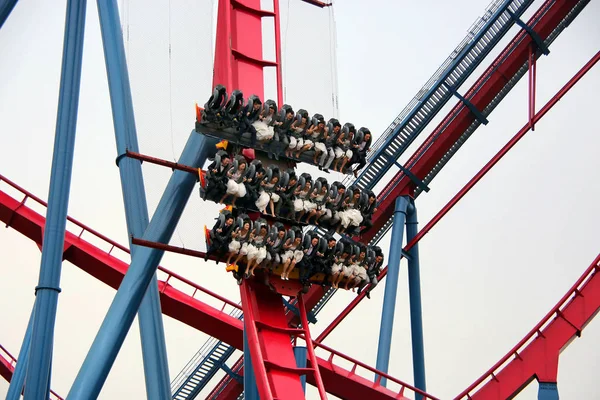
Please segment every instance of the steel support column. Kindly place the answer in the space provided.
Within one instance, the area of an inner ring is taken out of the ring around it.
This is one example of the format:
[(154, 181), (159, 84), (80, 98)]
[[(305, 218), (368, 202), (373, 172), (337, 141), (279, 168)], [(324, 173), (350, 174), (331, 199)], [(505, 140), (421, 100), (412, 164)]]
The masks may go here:
[(30, 355), (27, 365), (27, 384), (24, 394), (25, 400), (47, 398), (52, 356), (54, 331), (60, 281), (67, 213), (71, 179), (81, 76), (86, 4), (86, 0), (69, 0), (67, 4), (58, 110), (50, 183), (48, 204), (42, 251), (42, 255), (38, 285), (36, 289), (36, 299), (33, 314)]
[[(395, 307), (402, 247), (403, 237), (407, 211), (410, 199), (404, 195), (396, 199), (389, 257), (387, 278), (385, 288), (381, 322), (376, 366), (377, 370), (387, 373), (388, 371)], [(381, 384), (385, 387), (387, 379), (381, 377)], [(374, 379), (378, 379), (377, 375)]]
[(559, 395), (556, 382), (539, 382), (538, 396), (538, 400), (559, 400)]
[(244, 367), (243, 383), (244, 387), (244, 398), (247, 400), (258, 400), (260, 399), (254, 371), (252, 364), (252, 360), (250, 350), (248, 344), (248, 339), (246, 334), (246, 330), (244, 328), (244, 355), (243, 359)]
[[(161, 259), (164, 251), (146, 247), (139, 247), (132, 259), (132, 261), (98, 333), (68, 395), (68, 399), (88, 399), (97, 397), (103, 385), (127, 333)], [(142, 239), (157, 242), (168, 243), (173, 233), (196, 182), (196, 176), (186, 172), (175, 170), (172, 175), (155, 212)], [(210, 151), (214, 150), (215, 141), (192, 131), (181, 156), (178, 162), (199, 168), (204, 162)]]
[(17, 359), (17, 363), (14, 370), (13, 375), (10, 381), (9, 389), (7, 393), (6, 400), (20, 400), (20, 399), (24, 384), (28, 362), (30, 348), (33, 319), (35, 304), (28, 323), (28, 324), (24, 338)]
[[(293, 351), (294, 351), (294, 355), (296, 359), (296, 364), (298, 368), (307, 368), (307, 362), (308, 352), (307, 347), (301, 346), (294, 346)], [(302, 375), (300, 378), (302, 387), (306, 394), (306, 375)]]
[(1, 29), (3, 25), (6, 20), (12, 11), (17, 2), (17, 0), (0, 0), (0, 27)]
[(533, 43), (530, 46), (528, 64), (529, 82), (528, 80), (529, 90), (528, 107), (529, 113), (529, 121), (532, 132), (535, 130), (535, 122), (534, 120), (536, 111), (535, 110), (536, 88), (536, 64), (535, 49)]
[[(422, 312), (419, 256), (418, 243), (415, 243), (409, 251), (408, 268), (409, 297), (410, 307), (411, 332), (414, 384), (416, 388), (426, 391), (426, 381), (424, 351)], [(408, 208), (406, 227), (407, 243), (409, 243), (416, 237), (418, 229), (417, 211), (413, 200)], [(417, 393), (414, 398), (417, 400), (422, 399), (422, 395)]]
[[(119, 168), (128, 233), (128, 237), (141, 237), (148, 226), (148, 210), (140, 161), (124, 156), (128, 151), (139, 152), (132, 99), (119, 15), (116, 0), (111, 1), (97, 1), (110, 94), (117, 149), (117, 164)], [(149, 286), (138, 311), (140, 332), (144, 365), (147, 399), (158, 400), (171, 397), (170, 382), (162, 316), (156, 276), (155, 274)], [(130, 244), (131, 254), (135, 256), (136, 246)]]

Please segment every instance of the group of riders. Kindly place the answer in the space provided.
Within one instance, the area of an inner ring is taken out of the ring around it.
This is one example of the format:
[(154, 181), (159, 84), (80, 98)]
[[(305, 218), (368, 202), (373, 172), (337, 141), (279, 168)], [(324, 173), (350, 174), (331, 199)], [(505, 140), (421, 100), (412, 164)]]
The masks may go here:
[[(233, 129), (240, 137), (249, 136), (251, 146), (256, 147), (259, 142), (260, 147), (269, 153), (269, 157), (277, 159), (282, 156), (318, 165), (321, 170), (328, 172), (329, 168), (344, 173), (352, 171), (355, 176), (366, 164), (366, 158), (372, 142), (372, 133), (366, 128), (356, 129), (352, 123), (347, 123), (342, 126), (335, 117), (325, 121), (323, 115), (316, 113), (311, 117), (304, 108), (295, 112), (291, 106), (286, 104), (278, 110), (276, 102), (270, 99), (263, 103), (257, 95), (250, 96), (246, 104), (244, 104), (243, 93), (238, 90), (233, 91), (228, 99), (225, 87), (218, 85), (203, 109), (200, 122), (208, 125), (215, 124), (220, 128)], [(308, 156), (302, 157), (303, 152)]]
[[(294, 170), (274, 165), (263, 165), (262, 161), (243, 153), (219, 150), (205, 172), (200, 173), (202, 199), (235, 206), (222, 210), (212, 231), (206, 230), (207, 247), (206, 258), (213, 256), (218, 260), (227, 259), (227, 271), (232, 271), (238, 283), (255, 275), (257, 269), (264, 270), (265, 283), (269, 283), (268, 276), (276, 270), (282, 280), (289, 280), (292, 273), (307, 288), (320, 278), (321, 285), (362, 291), (367, 285), (366, 296), (375, 287), (384, 259), (381, 248), (361, 245), (350, 238), (373, 226), (372, 218), (377, 209), (377, 196), (371, 191), (345, 185), (337, 181), (330, 183), (323, 177), (314, 178), (308, 173), (297, 174)], [(321, 114), (310, 115), (302, 109), (296, 112), (287, 104), (278, 109), (273, 99), (263, 102), (253, 94), (245, 104), (242, 92), (235, 89), (229, 97), (224, 86), (218, 85), (199, 115), (196, 123), (218, 131), (228, 132), (230, 139), (244, 146), (244, 139), (252, 147), (266, 151), (272, 160), (283, 156), (317, 165), (323, 171), (353, 172), (355, 176), (365, 166), (372, 139), (371, 132), (366, 128), (357, 129), (350, 122), (343, 125), (334, 117), (326, 122)], [(253, 221), (245, 212), (254, 211), (273, 217), (275, 222), (271, 225), (262, 217)], [(320, 236), (315, 229), (304, 233), (300, 224), (315, 225), (325, 229), (326, 235)], [(343, 235), (339, 241), (333, 236), (334, 232)], [(282, 222), (292, 226), (289, 230)]]
[(377, 277), (381, 271), (384, 258), (380, 248), (361, 245), (343, 239), (338, 242), (334, 237), (329, 235), (321, 237), (314, 231), (305, 233), (298, 227), (286, 229), (280, 221), (270, 225), (262, 217), (253, 222), (245, 213), (235, 217), (231, 211), (225, 209), (219, 215), (213, 229), (208, 232), (208, 247), (205, 258), (215, 255), (217, 259), (227, 257), (228, 270), (232, 270), (239, 284), (245, 279), (255, 276), (255, 270), (260, 269), (269, 274), (281, 265), (281, 279), (288, 280), (292, 272), (297, 268), (299, 281), (306, 286), (319, 274), (323, 274), (319, 284), (340, 288), (358, 290), (359, 295), (366, 285), (370, 285), (367, 290), (366, 295), (377, 285)]
[(272, 216), (307, 224), (314, 224), (339, 233), (359, 234), (361, 230), (372, 226), (372, 215), (377, 209), (377, 197), (371, 190), (359, 190), (351, 185), (348, 189), (338, 181), (329, 184), (325, 178), (321, 177), (314, 179), (309, 173), (303, 173), (297, 176), (294, 170), (282, 170), (274, 165), (263, 167), (262, 162), (255, 159), (249, 163), (244, 156), (240, 155), (230, 158), (226, 152), (221, 150), (215, 156), (214, 160), (209, 166), (204, 177), (203, 198), (224, 204), (229, 203), (237, 207), (256, 209), (260, 212)]

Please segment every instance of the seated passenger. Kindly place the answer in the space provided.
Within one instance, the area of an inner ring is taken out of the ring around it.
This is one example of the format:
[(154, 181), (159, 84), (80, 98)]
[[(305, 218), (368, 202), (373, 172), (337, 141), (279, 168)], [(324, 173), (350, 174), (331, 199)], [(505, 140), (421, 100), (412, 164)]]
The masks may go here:
[[(334, 171), (344, 172), (345, 166), (349, 159), (351, 159), (353, 154), (352, 150), (350, 148), (354, 133), (356, 132), (354, 125), (348, 123), (344, 125), (344, 126), (336, 141), (335, 154)], [(338, 165), (341, 159), (342, 163), (338, 170)]]
[[(234, 161), (234, 167), (228, 170), (227, 175), (228, 179), (227, 184), (227, 189), (225, 194), (218, 203), (224, 203), (225, 199), (229, 196), (233, 196), (232, 205), (235, 205), (237, 198), (246, 196), (246, 189), (244, 184), (247, 180), (245, 176), (247, 165), (246, 161), (242, 157)], [(237, 163), (237, 169), (235, 167)]]
[(332, 266), (332, 287), (337, 289), (344, 277), (345, 264), (350, 256), (349, 251), (349, 246), (341, 242), (339, 242), (336, 247), (335, 253), (334, 262)]
[(324, 223), (329, 226), (330, 229), (334, 229), (340, 221), (339, 211), (342, 211), (342, 204), (346, 196), (345, 194), (346, 190), (344, 185), (339, 182), (334, 182), (331, 186), (330, 192), (326, 201), (325, 206), (326, 208), (322, 214), (322, 216), (319, 221), (319, 225)]
[(274, 136), (269, 149), (270, 150), (269, 155), (270, 158), (274, 157), (277, 161), (284, 150), (288, 148), (290, 141), (290, 131), (294, 118), (294, 110), (287, 104), (282, 107), (278, 120), (274, 125)]
[(362, 138), (359, 143), (353, 144), (353, 155), (350, 161), (350, 165), (358, 164), (353, 171), (354, 176), (358, 178), (358, 173), (366, 164), (366, 160), (367, 154), (370, 148), (372, 135), (368, 129), (363, 127), (359, 129), (359, 132), (362, 131)]
[(356, 258), (352, 266), (353, 270), (353, 279), (349, 279), (346, 284), (346, 289), (352, 289), (353, 292), (357, 286), (363, 282), (367, 280), (366, 259), (366, 250), (364, 247), (360, 247), (359, 254)]
[(286, 230), (284, 226), (280, 222), (276, 222), (271, 229), (272, 231), (267, 240), (267, 260), (268, 264), (265, 266), (272, 269), (277, 265), (282, 263), (281, 257), (283, 246), (285, 242)]
[[(325, 172), (329, 172), (329, 168), (335, 158), (335, 153), (334, 149), (337, 141), (337, 138), (341, 129), (341, 125), (337, 119), (331, 118), (325, 131), (324, 139), (319, 145), (315, 145), (316, 152), (318, 151), (321, 155), (319, 161), (319, 169)], [(315, 153), (315, 158), (317, 156)]]
[(311, 218), (315, 217), (314, 224), (318, 225), (319, 218), (326, 212), (325, 204), (329, 190), (328, 182), (323, 178), (319, 177), (316, 181), (311, 196), (311, 200), (315, 205), (316, 207), (310, 211), (306, 219), (306, 223), (310, 223)]
[(364, 230), (370, 229), (373, 226), (372, 219), (374, 213), (377, 212), (377, 198), (375, 194), (371, 190), (367, 191), (368, 198), (367, 203), (363, 206), (361, 211), (363, 218), (362, 227), (364, 227)]
[(369, 257), (367, 261), (367, 278), (364, 283), (360, 285), (358, 292), (359, 295), (366, 285), (370, 285), (369, 286), (366, 292), (366, 297), (370, 299), (370, 292), (375, 288), (378, 283), (378, 276), (380, 275), (383, 264), (384, 259), (382, 250), (377, 246), (376, 246), (371, 249)]
[(226, 191), (227, 175), (228, 170), (231, 168), (231, 161), (226, 152), (220, 150), (215, 156), (214, 160), (208, 167), (206, 175), (207, 181), (204, 193), (204, 198), (213, 201), (220, 198)]
[(263, 105), (264, 110), (259, 114), (258, 119), (251, 124), (256, 129), (256, 136), (259, 142), (265, 142), (269, 141), (273, 138), (274, 134), (274, 125), (276, 121), (276, 116), (277, 108), (276, 103), (272, 100), (267, 100)]
[(361, 190), (355, 187), (345, 199), (342, 205), (343, 210), (338, 214), (340, 219), (340, 225), (338, 228), (338, 233), (342, 232), (342, 227), (345, 231), (350, 226), (359, 227), (363, 220), (363, 218), (360, 209)]
[(266, 247), (267, 241), (268, 226), (265, 220), (257, 220), (256, 227), (253, 235), (248, 246), (247, 263), (245, 278), (249, 278), (250, 276), (254, 276), (254, 271), (256, 267), (260, 266), (263, 261), (266, 257), (267, 253)]
[(319, 269), (318, 272), (324, 273), (324, 277), (320, 285), (326, 285), (332, 276), (332, 268), (334, 261), (335, 257), (336, 239), (331, 236), (328, 237), (326, 237), (327, 245), (324, 252), (322, 257), (316, 259), (315, 261), (317, 264)]
[[(245, 206), (254, 205), (258, 199), (260, 195), (260, 185), (263, 180), (265, 176), (265, 171), (260, 160), (253, 160), (250, 165), (248, 169), (248, 173), (246, 175), (246, 181), (244, 184), (246, 189), (247, 195), (243, 198), (247, 201), (244, 202)], [(253, 169), (254, 173), (251, 173)]]
[(270, 207), (271, 215), (275, 218), (275, 203), (279, 202), (280, 196), (275, 192), (279, 179), (279, 171), (277, 168), (273, 168), (269, 167), (266, 178), (261, 182), (260, 187), (260, 195), (255, 204), (258, 210), (262, 213), (266, 213), (266, 208), (268, 204)]
[(294, 196), (295, 198), (294, 202), (295, 220), (300, 221), (303, 216), (306, 212), (316, 208), (316, 204), (311, 201), (310, 196), (312, 192), (312, 186), (311, 181), (307, 179), (302, 179), (305, 177), (301, 177), (300, 181), (305, 183), (298, 185), (294, 192)]
[(317, 233), (307, 233), (304, 238), (303, 249), (304, 255), (301, 261), (297, 264), (299, 268), (299, 279), (302, 284), (306, 285), (310, 284), (310, 279), (319, 269), (319, 264), (316, 262), (323, 257), (326, 245), (324, 239), (318, 237)]
[[(300, 155), (304, 152), (313, 149), (316, 143), (320, 143), (324, 139), (325, 129), (325, 124), (323, 116), (320, 114), (315, 114), (312, 119), (310, 127), (306, 131), (306, 137), (304, 141), (304, 146), (300, 150), (296, 152), (296, 158), (300, 158)], [(314, 164), (317, 164), (317, 159), (315, 154), (314, 159)]]
[(308, 112), (302, 109), (297, 112), (296, 117), (291, 126), (290, 131), (290, 142), (288, 148), (285, 153), (286, 157), (293, 158), (293, 154), (291, 153), (301, 150), (304, 145), (304, 135), (307, 128), (308, 128), (309, 118)]
[(283, 246), (284, 251), (285, 251), (281, 258), (283, 263), (283, 271), (281, 277), (282, 280), (289, 280), (289, 276), (290, 272), (294, 269), (295, 265), (301, 261), (304, 255), (302, 247), (302, 242), (303, 238), (302, 231), (297, 228), (292, 230), (294, 231), (293, 241), (290, 237)]
[(277, 192), (280, 197), (280, 201), (276, 205), (276, 210), (275, 208), (276, 215), (289, 219), (293, 219), (294, 215), (294, 192), (297, 186), (297, 178), (293, 170), (291, 170), (289, 176), (289, 180), (286, 185), (283, 181), (277, 188)]
[(232, 239), (228, 246), (229, 254), (226, 264), (231, 265), (231, 259), (235, 256), (237, 256), (233, 265), (236, 265), (239, 260), (248, 253), (248, 243), (251, 237), (251, 228), (252, 226), (251, 221), (247, 215), (238, 217), (237, 225), (231, 235)]
[(253, 124), (253, 123), (259, 119), (261, 108), (262, 103), (258, 97), (253, 95), (249, 99), (247, 104), (242, 110), (240, 114), (239, 121), (239, 134), (241, 138), (244, 133), (248, 132), (251, 136), (251, 145), (254, 146), (256, 145), (257, 137), (257, 132)]
[(206, 262), (210, 254), (215, 254), (219, 257), (224, 256), (228, 251), (230, 243), (232, 239), (231, 235), (234, 227), (234, 216), (229, 212), (220, 214), (213, 228), (209, 233), (209, 244), (204, 259)]

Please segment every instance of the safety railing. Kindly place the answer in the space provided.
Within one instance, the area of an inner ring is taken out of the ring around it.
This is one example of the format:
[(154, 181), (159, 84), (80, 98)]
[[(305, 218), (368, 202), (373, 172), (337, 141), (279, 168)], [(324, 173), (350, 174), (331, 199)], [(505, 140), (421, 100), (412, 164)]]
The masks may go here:
[[(14, 370), (15, 365), (16, 367), (17, 360), (8, 350), (1, 345), (0, 346), (0, 357), (6, 359), (13, 368), (13, 372)], [(49, 399), (52, 400), (65, 400), (57, 394), (52, 390), (50, 390), (50, 394)]]
[(328, 353), (327, 357), (320, 356), (324, 359), (326, 359), (332, 368), (342, 366), (339, 364), (335, 365), (333, 362), (334, 358), (339, 358), (353, 366), (350, 369), (350, 374), (361, 376), (357, 374), (357, 369), (360, 368), (376, 375), (377, 377), (374, 383), (375, 387), (381, 385), (381, 379), (384, 378), (388, 380), (387, 388), (391, 390), (389, 382), (392, 382), (398, 386), (399, 386), (397, 393), (401, 396), (405, 395), (406, 390), (422, 395), (424, 399), (438, 400), (437, 398), (413, 386), (391, 376), (368, 365), (335, 350), (321, 343), (313, 341), (313, 346), (320, 349), (324, 352)]
[(556, 318), (564, 318), (563, 311), (567, 308), (574, 298), (582, 295), (581, 292), (593, 277), (597, 273), (600, 271), (600, 253), (593, 262), (571, 288), (536, 326), (500, 360), (470, 386), (457, 396), (455, 400), (466, 398), (470, 398), (470, 394), (475, 392), (483, 383), (489, 379), (493, 379), (501, 369), (511, 361), (513, 357), (519, 358), (523, 350), (538, 337), (543, 335), (544, 329)]
[[(189, 296), (195, 298), (202, 293), (208, 296), (213, 300), (217, 300), (222, 303), (221, 310), (222, 311), (229, 307), (241, 310), (240, 305), (225, 298), (165, 268), (158, 266), (159, 278), (164, 279), (164, 284), (160, 292), (164, 292), (169, 285), (174, 284), (174, 281), (179, 282), (177, 289), (183, 292), (185, 290), (190, 291)], [(99, 240), (110, 245), (110, 249), (106, 250), (107, 254), (115, 257), (127, 263), (130, 263), (129, 256), (130, 252), (128, 248), (103, 235), (95, 230), (90, 228), (72, 217), (66, 217), (71, 225), (77, 227), (74, 229), (79, 230), (78, 234), (72, 233), (84, 241), (83, 234), (92, 235), (95, 240)], [(29, 198), (45, 208), (47, 207), (47, 203), (41, 199), (0, 174), (0, 184), (5, 183), (22, 194), (24, 195), (19, 207), (25, 205)], [(127, 256), (117, 257), (113, 253), (116, 248)]]

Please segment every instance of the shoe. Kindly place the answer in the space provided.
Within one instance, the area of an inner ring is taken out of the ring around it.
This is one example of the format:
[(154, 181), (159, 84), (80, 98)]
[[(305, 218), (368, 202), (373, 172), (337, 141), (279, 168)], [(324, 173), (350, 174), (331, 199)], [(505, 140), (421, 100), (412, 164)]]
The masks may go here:
[(278, 153), (274, 153), (274, 156), (275, 160), (279, 160), (279, 154)]
[(329, 173), (330, 172), (328, 168), (323, 168), (322, 171), (326, 173)]
[(367, 291), (366, 294), (366, 296), (369, 300), (370, 298), (370, 291)]

